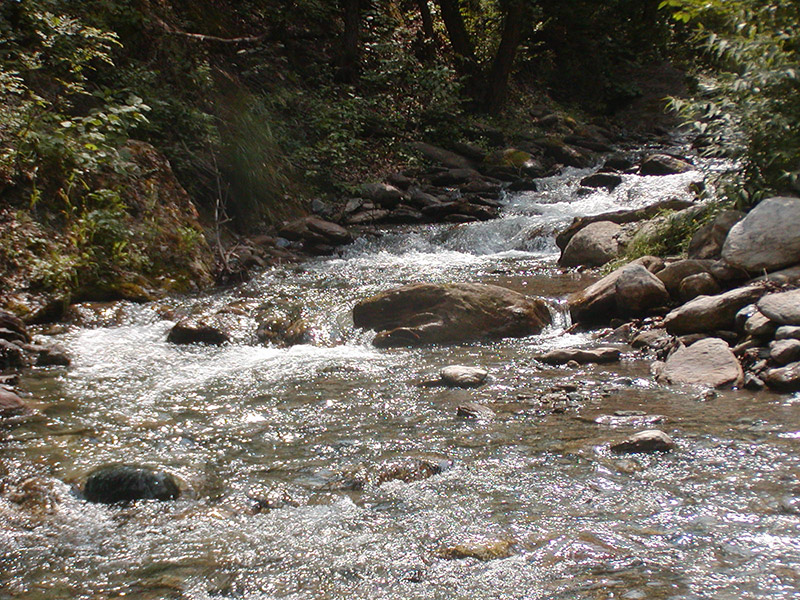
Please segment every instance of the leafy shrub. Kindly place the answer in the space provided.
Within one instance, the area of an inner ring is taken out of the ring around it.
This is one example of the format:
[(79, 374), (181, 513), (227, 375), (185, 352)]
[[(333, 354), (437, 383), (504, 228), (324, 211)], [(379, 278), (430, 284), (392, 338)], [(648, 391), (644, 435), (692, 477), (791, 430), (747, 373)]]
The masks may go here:
[(800, 6), (795, 0), (711, 0), (665, 0), (660, 6), (672, 10), (674, 19), (695, 27), (694, 41), (703, 52), (696, 95), (690, 100), (672, 99), (672, 107), (687, 119), (688, 124), (700, 135), (699, 140), (706, 155), (725, 156), (739, 161), (741, 168), (735, 187), (727, 192), (743, 207), (753, 204), (768, 193), (789, 190), (800, 191), (800, 130), (797, 126), (800, 104)]

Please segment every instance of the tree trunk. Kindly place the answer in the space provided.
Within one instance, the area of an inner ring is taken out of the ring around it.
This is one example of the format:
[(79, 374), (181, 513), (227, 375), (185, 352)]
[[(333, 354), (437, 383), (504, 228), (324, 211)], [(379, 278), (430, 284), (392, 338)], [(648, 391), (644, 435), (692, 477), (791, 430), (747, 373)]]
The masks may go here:
[(474, 65), (476, 62), (476, 58), (471, 40), (468, 33), (462, 16), (459, 7), (458, 0), (438, 0), (443, 20), (454, 52), (462, 59), (462, 63)]
[(525, 28), (526, 14), (525, 0), (510, 0), (505, 15), (502, 36), (486, 85), (484, 100), (484, 106), (488, 112), (495, 113), (499, 111), (506, 99), (508, 88), (508, 81), (522, 36)]
[(417, 0), (417, 3), (422, 20), (423, 32), (428, 40), (434, 40), (435, 34), (431, 12), (427, 0)]
[(341, 50), (337, 63), (338, 68), (334, 78), (337, 82), (353, 84), (358, 81), (360, 74), (360, 40), (361, 0), (342, 0), (344, 27)]

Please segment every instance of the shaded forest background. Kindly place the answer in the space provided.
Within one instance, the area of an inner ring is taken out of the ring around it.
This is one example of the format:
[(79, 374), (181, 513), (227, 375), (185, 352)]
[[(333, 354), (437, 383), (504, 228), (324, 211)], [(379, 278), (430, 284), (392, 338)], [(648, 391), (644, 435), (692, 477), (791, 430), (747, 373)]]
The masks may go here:
[[(76, 297), (137, 296), (144, 283), (178, 291), (211, 283), (214, 267), (208, 248), (209, 229), (224, 223), (235, 232), (259, 230), (305, 210), (311, 197), (346, 197), (356, 184), (420, 161), (411, 144), (419, 139), (447, 147), (464, 139), (480, 145), (493, 132), (530, 130), (550, 114), (627, 133), (652, 126), (629, 111), (667, 67), (691, 74), (689, 96), (672, 100), (672, 108), (694, 127), (702, 150), (742, 161), (729, 192), (750, 205), (767, 191), (797, 189), (800, 168), (797, 89), (798, 7), (793, 1), (592, 0), (198, 0), (190, 3), (165, 0), (5, 0), (0, 7), (0, 199), (4, 237), (0, 247), (4, 288), (66, 290)], [(145, 275), (141, 286), (114, 280), (122, 271)], [(163, 167), (167, 158), (177, 181), (148, 177)], [(24, 282), (13, 274), (32, 273)]]

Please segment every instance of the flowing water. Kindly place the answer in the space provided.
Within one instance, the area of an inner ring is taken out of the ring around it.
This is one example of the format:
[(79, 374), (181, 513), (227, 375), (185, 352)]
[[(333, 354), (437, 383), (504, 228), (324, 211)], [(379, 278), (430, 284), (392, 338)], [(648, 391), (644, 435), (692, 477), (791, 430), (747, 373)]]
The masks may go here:
[[(614, 193), (579, 194), (576, 181), (590, 171), (569, 170), (535, 192), (509, 196), (500, 219), (485, 223), (394, 228), (351, 245), (341, 257), (270, 270), (245, 285), (212, 295), (141, 306), (119, 304), (96, 313), (94, 325), (72, 326), (54, 337), (74, 357), (71, 368), (29, 373), (22, 381), (44, 416), (12, 429), (0, 447), (0, 460), (10, 479), (30, 492), (25, 502), (12, 484), (0, 500), (0, 598), (271, 599), (541, 599), (794, 598), (800, 588), (800, 396), (731, 392), (708, 395), (699, 390), (655, 386), (646, 362), (629, 353), (621, 364), (570, 369), (543, 366), (532, 357), (544, 349), (592, 342), (589, 335), (566, 334), (565, 295), (593, 281), (593, 276), (560, 272), (553, 237), (573, 216), (637, 207), (685, 194), (698, 173), (661, 177), (628, 176)], [(492, 282), (550, 299), (556, 314), (555, 325), (536, 337), (443, 347), (379, 350), (370, 345), (371, 334), (354, 330), (349, 313), (356, 300), (395, 285), (417, 282)], [(216, 307), (232, 304), (245, 308), (262, 303), (299, 305), (314, 331), (314, 343), (282, 349), (256, 344), (248, 333), (224, 347), (179, 347), (165, 341), (176, 316), (196, 306)], [(86, 503), (77, 492), (91, 469), (115, 461), (163, 468), (180, 478), (185, 491), (178, 501), (109, 506)], [(621, 409), (662, 416), (679, 449), (671, 454), (616, 456), (607, 445), (647, 426), (645, 417), (609, 417)], [(425, 455), (450, 467), (421, 481), (376, 483), (374, 474), (384, 460)], [(490, 382), (475, 391), (419, 387), (447, 364), (481, 365), (490, 370)], [(473, 544), (510, 550), (494, 560), (453, 559), (445, 549)], [(467, 399), (490, 405), (498, 415), (491, 422), (457, 418), (456, 407)], [(281, 508), (256, 512), (254, 499), (272, 494), (291, 499)], [(367, 474), (363, 490), (349, 484), (354, 474)]]

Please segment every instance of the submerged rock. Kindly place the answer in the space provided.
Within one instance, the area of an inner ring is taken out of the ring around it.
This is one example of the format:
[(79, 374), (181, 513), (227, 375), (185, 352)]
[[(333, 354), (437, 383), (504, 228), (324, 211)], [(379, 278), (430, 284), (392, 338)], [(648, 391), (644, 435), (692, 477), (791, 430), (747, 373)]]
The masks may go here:
[(647, 430), (637, 433), (623, 441), (610, 446), (611, 451), (617, 453), (642, 453), (669, 452), (677, 447), (673, 439), (661, 430), (654, 429), (652, 430)]
[(464, 402), (457, 407), (457, 416), (465, 418), (481, 420), (485, 421), (492, 420), (495, 416), (495, 412), (485, 405), (474, 402)]
[(741, 366), (726, 342), (717, 338), (707, 338), (696, 342), (688, 347), (682, 347), (669, 357), (657, 378), (660, 383), (675, 384), (695, 384), (704, 385), (716, 388), (742, 385), (744, 376)]
[(158, 500), (163, 501), (177, 499), (180, 494), (180, 487), (177, 480), (171, 475), (162, 471), (156, 471), (149, 468), (126, 465), (110, 465), (97, 468), (89, 474), (84, 489), (84, 496), (89, 502), (109, 504), (137, 500)]
[(378, 331), (373, 344), (378, 347), (416, 346), (439, 343), (454, 343), (508, 337), (522, 337), (539, 333), (552, 319), (545, 301), (501, 287), (479, 284), (413, 284), (383, 292), (360, 302), (353, 308), (353, 319), (356, 327)]
[(377, 469), (375, 475), (375, 484), (379, 486), (389, 481), (398, 480), (407, 483), (423, 480), (441, 473), (453, 465), (449, 459), (442, 457), (404, 457), (383, 462)]
[(509, 540), (493, 539), (488, 540), (481, 540), (471, 541), (442, 548), (439, 552), (440, 557), (450, 560), (473, 558), (482, 561), (488, 561), (502, 558), (506, 558), (512, 555), (513, 542)]

